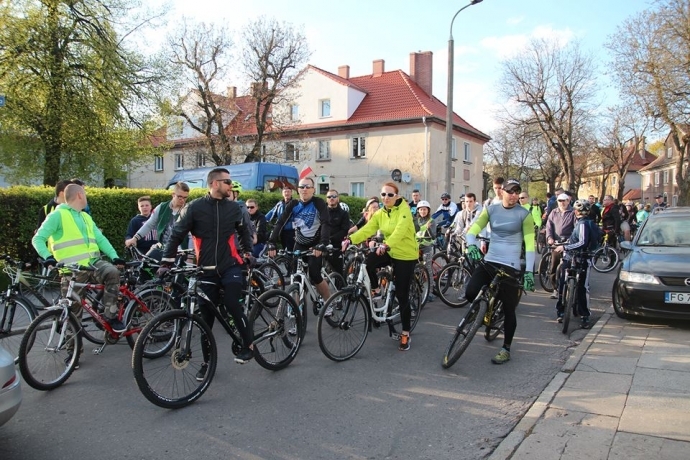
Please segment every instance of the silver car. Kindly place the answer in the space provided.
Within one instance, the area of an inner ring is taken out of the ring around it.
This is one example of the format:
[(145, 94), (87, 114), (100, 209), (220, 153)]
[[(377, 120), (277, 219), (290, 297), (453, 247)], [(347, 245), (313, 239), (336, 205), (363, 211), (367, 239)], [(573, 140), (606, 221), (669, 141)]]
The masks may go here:
[(18, 410), (21, 404), (22, 398), (20, 375), (15, 366), (13, 357), (2, 347), (0, 347), (0, 426), (4, 425)]

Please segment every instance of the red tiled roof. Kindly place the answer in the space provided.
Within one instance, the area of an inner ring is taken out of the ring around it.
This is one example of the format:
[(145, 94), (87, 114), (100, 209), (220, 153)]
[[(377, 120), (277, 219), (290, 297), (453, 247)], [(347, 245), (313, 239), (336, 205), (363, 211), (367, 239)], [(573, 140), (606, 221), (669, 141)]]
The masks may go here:
[(622, 200), (624, 201), (628, 201), (639, 200), (642, 198), (642, 193), (641, 189), (637, 188), (635, 189), (631, 189), (626, 192), (623, 196)]

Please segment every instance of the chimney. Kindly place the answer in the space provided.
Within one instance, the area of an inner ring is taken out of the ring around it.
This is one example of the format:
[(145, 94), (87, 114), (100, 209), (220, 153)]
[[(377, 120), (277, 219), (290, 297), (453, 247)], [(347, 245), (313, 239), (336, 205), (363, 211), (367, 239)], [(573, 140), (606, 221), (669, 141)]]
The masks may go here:
[(349, 65), (345, 65), (343, 66), (339, 66), (338, 69), (338, 74), (341, 78), (348, 79), (349, 79), (349, 75), (350, 69)]
[(425, 52), (416, 52), (410, 53), (410, 78), (417, 83), (426, 94), (430, 97), (432, 96), (432, 82), (433, 60), (433, 54), (430, 50)]
[(382, 59), (378, 59), (373, 61), (373, 77), (378, 77), (382, 75), (384, 71), (384, 65), (385, 61)]
[(237, 94), (237, 88), (234, 86), (228, 86), (227, 89), (227, 97), (231, 99), (235, 99)]

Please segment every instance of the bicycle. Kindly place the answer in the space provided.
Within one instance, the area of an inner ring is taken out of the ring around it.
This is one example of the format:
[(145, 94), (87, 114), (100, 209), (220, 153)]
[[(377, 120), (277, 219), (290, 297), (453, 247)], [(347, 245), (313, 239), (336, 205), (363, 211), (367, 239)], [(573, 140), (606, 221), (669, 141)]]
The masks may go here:
[(555, 243), (557, 244), (549, 245), (546, 253), (542, 255), (537, 270), (540, 284), (545, 291), (551, 293), (557, 288), (557, 281), (556, 277), (558, 267), (554, 267), (555, 272), (551, 270), (553, 258), (553, 249), (567, 240), (564, 239), (557, 242)]
[[(232, 339), (232, 351), (236, 356), (242, 348), (242, 340), (232, 317), (227, 311), (223, 303), (213, 304), (199, 286), (210, 282), (198, 279), (203, 272), (216, 269), (211, 267), (188, 266), (172, 268), (169, 273), (173, 276), (178, 273), (184, 273), (189, 279), (188, 290), (182, 300), (182, 309), (163, 312), (151, 320), (142, 331), (135, 345), (132, 357), (132, 369), (137, 386), (147, 400), (160, 407), (175, 409), (191, 404), (207, 390), (214, 376), (217, 365), (217, 344), (210, 328), (197, 312), (199, 300), (203, 299), (225, 331)], [(291, 297), (281, 290), (270, 290), (257, 297), (258, 288), (250, 282), (244, 298), (244, 308), (249, 310), (249, 326), (253, 333), (254, 358), (260, 366), (270, 370), (280, 370), (290, 364), (297, 355), (303, 334), (301, 316), (298, 306)], [(287, 332), (293, 327), (297, 330), (294, 336)], [(253, 280), (251, 270), (247, 276)], [(205, 372), (200, 371), (205, 364)]]
[[(502, 303), (496, 297), (502, 282), (511, 282), (520, 283), (519, 279), (515, 278), (502, 268), (492, 266), (483, 260), (479, 260), (478, 265), (495, 272), (493, 279), (489, 284), (483, 286), (466, 313), (457, 325), (453, 336), (444, 354), (441, 367), (448, 369), (458, 360), (467, 348), (482, 324), (486, 327), (485, 334), (485, 339), (490, 341), (496, 338), (499, 333), (503, 331), (504, 314), (502, 308)], [(524, 291), (520, 288), (520, 295)]]
[[(319, 346), (324, 355), (334, 361), (344, 361), (356, 355), (364, 344), (372, 325), (379, 328), (383, 323), (389, 326), (389, 336), (395, 340), (399, 340), (399, 335), (395, 327), (401, 323), (400, 313), (395, 296), (395, 288), (393, 280), (393, 274), (389, 268), (384, 268), (378, 271), (380, 296), (374, 297), (371, 291), (371, 282), (365, 266), (366, 253), (377, 248), (368, 249), (352, 245), (346, 250), (354, 254), (354, 270), (347, 286), (330, 297), (319, 315), (317, 326)], [(410, 291), (411, 325), (409, 333), (413, 331), (420, 317), (422, 289), (413, 276)], [(333, 313), (326, 317), (326, 313), (330, 307)]]
[[(51, 390), (63, 384), (77, 367), (82, 349), (82, 338), (84, 331), (80, 321), (73, 312), (73, 301), (79, 302), (81, 307), (93, 317), (103, 331), (102, 345), (93, 351), (94, 355), (102, 353), (107, 345), (117, 343), (121, 337), (125, 337), (130, 347), (134, 347), (136, 336), (141, 330), (144, 323), (153, 316), (152, 310), (125, 286), (120, 286), (117, 319), (127, 326), (124, 332), (116, 332), (101, 313), (102, 307), (94, 293), (104, 291), (104, 285), (76, 282), (75, 277), (70, 277), (66, 295), (33, 320), (23, 336), (18, 353), (18, 364), (23, 378), (33, 388), (43, 391)], [(95, 271), (94, 267), (57, 263), (57, 269), (67, 269), (72, 272)], [(82, 296), (77, 295), (76, 290), (84, 288), (86, 293)]]
[(48, 301), (44, 298), (29, 285), (23, 270), (26, 266), (22, 261), (16, 260), (6, 254), (1, 257), (4, 262), (3, 270), (11, 279), (6, 289), (0, 296), (0, 346), (8, 351), (14, 358), (16, 364), (21, 339), (27, 329), (36, 316), (37, 311), (33, 303), (21, 294), (21, 285), (32, 292), (48, 306)]
[[(611, 272), (618, 264), (620, 256), (615, 247), (615, 243), (616, 239), (611, 232), (604, 232), (602, 243), (602, 245), (592, 253), (592, 266), (597, 272), (604, 273)], [(610, 242), (613, 237), (613, 244)]]
[[(305, 258), (309, 257), (313, 257), (313, 249), (306, 252), (297, 251), (283, 251), (296, 263), (295, 270), (290, 275), (290, 283), (284, 291), (293, 298), (298, 305), (301, 313), (302, 327), (302, 339), (306, 332), (308, 320), (307, 305), (307, 301), (311, 302), (313, 312), (315, 316), (318, 316), (326, 299), (322, 299), (309, 279), (308, 272), (308, 265)], [(345, 281), (341, 275), (335, 272), (327, 273), (326, 269), (322, 265), (321, 272), (322, 278), (327, 282), (330, 292), (333, 293), (345, 286)], [(333, 250), (333, 246), (329, 245), (324, 250), (329, 252)]]
[(475, 268), (475, 264), (462, 254), (456, 262), (450, 263), (443, 268), (439, 274), (436, 281), (436, 290), (442, 302), (451, 307), (456, 308), (465, 306), (468, 302), (465, 296), (465, 291), (468, 283)]
[(60, 295), (60, 277), (58, 272), (50, 267), (43, 267), (43, 259), (38, 259), (38, 263), (30, 263), (24, 264), (22, 271), (22, 281), (19, 286), (19, 293), (33, 303), (34, 307), (38, 310), (42, 309), (53, 304)]
[[(567, 335), (571, 316), (578, 316), (578, 297), (577, 290), (581, 277), (586, 275), (587, 266), (586, 253), (582, 252), (574, 252), (571, 260), (570, 267), (566, 269), (564, 285), (563, 305), (563, 310), (562, 333)], [(559, 264), (559, 270), (562, 268)]]

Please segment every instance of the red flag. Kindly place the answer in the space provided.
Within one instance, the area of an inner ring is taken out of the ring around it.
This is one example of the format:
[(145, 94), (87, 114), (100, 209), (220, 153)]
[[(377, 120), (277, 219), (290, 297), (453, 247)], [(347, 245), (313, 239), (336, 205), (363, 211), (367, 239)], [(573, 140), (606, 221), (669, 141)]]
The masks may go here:
[(301, 171), (299, 175), (299, 180), (301, 180), (313, 174), (313, 170), (309, 165), (305, 165)]

